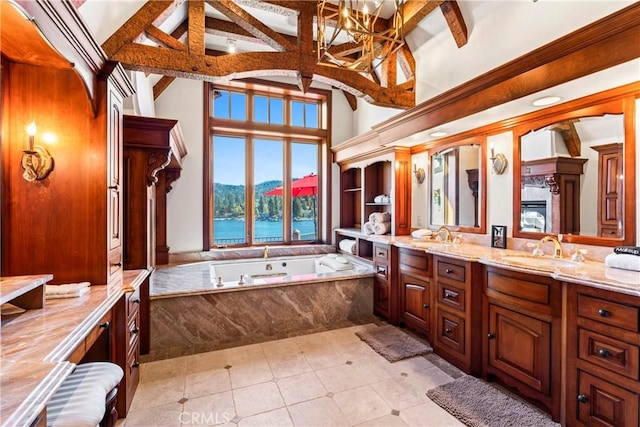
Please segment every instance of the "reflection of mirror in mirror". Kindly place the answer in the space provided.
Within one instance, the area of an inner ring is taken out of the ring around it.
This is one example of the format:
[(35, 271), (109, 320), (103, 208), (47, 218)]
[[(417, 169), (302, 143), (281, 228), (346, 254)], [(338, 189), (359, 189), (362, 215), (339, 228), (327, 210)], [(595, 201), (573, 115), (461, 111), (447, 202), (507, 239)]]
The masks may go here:
[(481, 165), (481, 145), (473, 144), (471, 145), (462, 145), (446, 149), (431, 156), (431, 197), (430, 202), (431, 224), (435, 226), (443, 225), (469, 227), (479, 227), (480, 217), (480, 199), (478, 195), (479, 185), (479, 172)]
[(521, 197), (520, 230), (527, 232), (554, 233), (607, 237), (622, 237), (623, 189), (623, 174), (624, 114), (607, 114), (602, 116), (574, 118), (553, 124), (521, 136)]

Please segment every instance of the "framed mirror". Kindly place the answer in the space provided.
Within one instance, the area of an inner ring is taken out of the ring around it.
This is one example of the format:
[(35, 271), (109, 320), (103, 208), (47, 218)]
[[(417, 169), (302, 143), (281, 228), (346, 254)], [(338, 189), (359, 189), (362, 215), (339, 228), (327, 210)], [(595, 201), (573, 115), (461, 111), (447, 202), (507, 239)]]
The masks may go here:
[(633, 99), (621, 99), (582, 108), (579, 102), (571, 103), (551, 110), (542, 119), (517, 127), (514, 132), (515, 161), (514, 174), (514, 236), (538, 239), (547, 234), (562, 235), (565, 242), (612, 246), (632, 243), (635, 238), (635, 207), (630, 198), (635, 194), (635, 170), (634, 166), (635, 146), (635, 136), (633, 130), (634, 104)]
[(485, 182), (485, 145), (483, 140), (475, 139), (440, 146), (429, 153), (429, 173), (430, 191), (429, 204), (430, 226), (435, 227), (446, 225), (451, 231), (458, 231), (484, 233), (485, 229), (486, 205), (484, 193)]

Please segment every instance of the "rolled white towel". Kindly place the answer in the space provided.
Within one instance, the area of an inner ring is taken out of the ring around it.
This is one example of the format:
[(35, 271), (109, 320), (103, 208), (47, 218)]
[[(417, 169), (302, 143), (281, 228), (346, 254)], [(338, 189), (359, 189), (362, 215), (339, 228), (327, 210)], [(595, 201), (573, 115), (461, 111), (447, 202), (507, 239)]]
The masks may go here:
[(391, 229), (391, 223), (389, 222), (382, 222), (380, 223), (375, 223), (373, 226), (374, 234), (379, 235), (387, 234)]
[(634, 255), (624, 254), (619, 254), (613, 253), (608, 255), (605, 259), (605, 263), (608, 267), (636, 271), (640, 271), (640, 258)]
[(339, 247), (342, 251), (353, 254), (355, 253), (355, 249), (356, 241), (351, 239), (344, 239), (339, 242)]
[(365, 235), (369, 235), (374, 234), (373, 225), (374, 225), (373, 223), (369, 221), (370, 222), (365, 222), (363, 226), (363, 232)]
[(63, 291), (57, 290), (49, 291), (49, 288), (54, 287), (65, 286), (63, 285), (46, 285), (45, 296), (46, 299), (51, 299), (74, 298), (79, 297), (89, 292), (89, 286), (84, 287), (72, 288), (67, 288), (67, 291)]
[(74, 283), (58, 285), (46, 285), (46, 295), (63, 294), (76, 293), (84, 288), (88, 289), (90, 285), (90, 282), (81, 282), (77, 283)]
[(431, 230), (427, 229), (420, 229), (413, 231), (411, 234), (414, 239), (430, 239), (433, 233)]
[(391, 220), (391, 215), (387, 212), (375, 212), (369, 215), (369, 221), (375, 224), (376, 223), (390, 222)]

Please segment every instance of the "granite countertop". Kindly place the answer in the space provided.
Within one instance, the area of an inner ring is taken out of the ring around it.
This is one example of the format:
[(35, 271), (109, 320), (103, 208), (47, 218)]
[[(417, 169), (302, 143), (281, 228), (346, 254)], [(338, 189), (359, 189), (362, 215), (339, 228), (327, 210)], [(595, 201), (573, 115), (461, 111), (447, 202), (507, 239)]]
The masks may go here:
[(350, 229), (335, 229), (342, 234), (379, 243), (419, 250), (423, 250), (427, 253), (459, 259), (464, 261), (477, 262), (490, 266), (504, 268), (515, 271), (549, 277), (561, 281), (603, 289), (640, 297), (640, 272), (611, 268), (606, 266), (603, 262), (589, 261), (574, 263), (568, 258), (563, 258), (559, 261), (549, 256), (534, 257), (528, 252), (506, 249), (492, 248), (475, 244), (465, 243), (453, 245), (431, 240), (417, 240), (409, 236), (373, 235), (365, 235), (358, 231)]
[(42, 286), (54, 278), (52, 274), (45, 274), (43, 275), (30, 275), (6, 277), (0, 277), (0, 305), (9, 302), (15, 298), (24, 294), (40, 286)]
[[(45, 407), (47, 402), (63, 381), (73, 370), (75, 365), (66, 360), (82, 341), (93, 327), (115, 304), (123, 294), (137, 288), (148, 274), (147, 270), (132, 270), (123, 272), (122, 286), (91, 285), (89, 293), (77, 298), (53, 299), (46, 301), (44, 308), (27, 310), (20, 315), (3, 317), (0, 336), (0, 356), (2, 363), (0, 370), (0, 388), (2, 395), (0, 406), (0, 417), (3, 425), (30, 425)], [(2, 277), (0, 282), (4, 288), (5, 284), (19, 284), (24, 287), (37, 286), (51, 279), (51, 274), (38, 276)]]

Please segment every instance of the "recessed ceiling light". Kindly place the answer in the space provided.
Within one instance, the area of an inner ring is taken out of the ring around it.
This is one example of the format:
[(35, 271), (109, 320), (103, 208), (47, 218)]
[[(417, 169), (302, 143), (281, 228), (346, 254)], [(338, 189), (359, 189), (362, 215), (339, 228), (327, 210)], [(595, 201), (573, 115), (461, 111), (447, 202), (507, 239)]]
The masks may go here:
[(236, 51), (236, 40), (234, 39), (227, 39), (227, 43), (228, 47), (227, 49), (229, 53), (235, 53)]
[(533, 101), (531, 105), (539, 107), (551, 105), (556, 103), (560, 101), (562, 97), (556, 96), (548, 96), (540, 98), (539, 98)]
[(432, 137), (442, 137), (448, 135), (448, 133), (443, 131), (435, 131), (428, 134)]

